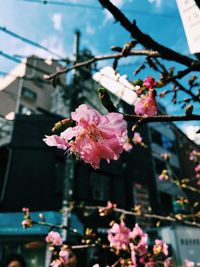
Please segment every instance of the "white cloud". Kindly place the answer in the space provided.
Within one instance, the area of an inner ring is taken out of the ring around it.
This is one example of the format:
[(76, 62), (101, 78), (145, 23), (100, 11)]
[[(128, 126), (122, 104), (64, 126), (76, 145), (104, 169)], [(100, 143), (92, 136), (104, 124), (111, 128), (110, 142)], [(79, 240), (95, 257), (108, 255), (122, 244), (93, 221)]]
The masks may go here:
[(156, 7), (159, 8), (161, 7), (162, 3), (162, 1), (160, 0), (148, 0), (149, 3), (155, 3)]
[(89, 25), (87, 25), (86, 29), (86, 33), (91, 34), (89, 35), (93, 35), (95, 33), (95, 29)]
[[(50, 56), (53, 58), (57, 58), (48, 52), (38, 48), (32, 46), (27, 44), (21, 44), (20, 42), (20, 45), (13, 47), (13, 52), (11, 48), (10, 54), (17, 54), (27, 56), (34, 55), (38, 56), (42, 58), (49, 58)], [(67, 56), (66, 55), (66, 53), (64, 45), (62, 41), (54, 35), (52, 35), (47, 38), (41, 41), (40, 44), (46, 47), (57, 54), (63, 57)]]
[(62, 14), (60, 13), (54, 13), (52, 17), (52, 18), (54, 29), (61, 31), (62, 29)]

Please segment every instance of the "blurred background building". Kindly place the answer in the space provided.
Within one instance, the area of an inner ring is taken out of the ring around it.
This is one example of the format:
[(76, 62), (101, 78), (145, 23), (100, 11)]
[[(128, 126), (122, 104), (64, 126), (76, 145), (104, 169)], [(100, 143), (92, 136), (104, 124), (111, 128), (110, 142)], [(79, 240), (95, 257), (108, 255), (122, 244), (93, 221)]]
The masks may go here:
[[(148, 211), (150, 206), (153, 213), (167, 215), (176, 212), (188, 212), (188, 207), (179, 207), (176, 201), (179, 196), (191, 198), (193, 204), (197, 197), (184, 190), (169, 181), (160, 182), (158, 178), (163, 169), (170, 169), (173, 175), (181, 178), (194, 176), (194, 167), (188, 159), (190, 151), (194, 149), (199, 150), (198, 146), (190, 140), (172, 123), (151, 123), (143, 126), (140, 131), (147, 148), (136, 146), (129, 152), (124, 152), (118, 161), (114, 161), (109, 165), (103, 161), (100, 170), (94, 170), (87, 164), (67, 158), (63, 151), (47, 147), (42, 140), (45, 134), (50, 134), (53, 124), (63, 118), (70, 115), (70, 111), (82, 103), (87, 103), (102, 112), (106, 112), (99, 102), (97, 93), (98, 83), (92, 79), (91, 67), (85, 67), (75, 71), (67, 84), (64, 76), (60, 76), (53, 87), (50, 83), (43, 79), (43, 75), (47, 75), (54, 72), (61, 67), (56, 61), (48, 61), (32, 56), (23, 61), (8, 75), (0, 80), (0, 96), (1, 100), (0, 111), (1, 116), (0, 121), (0, 225), (0, 257), (13, 251), (22, 253), (26, 258), (30, 267), (48, 266), (49, 254), (46, 249), (44, 238), (50, 229), (42, 226), (34, 226), (27, 230), (22, 229), (21, 222), (23, 218), (22, 207), (26, 206), (30, 207), (32, 219), (37, 220), (40, 212), (44, 213), (46, 221), (57, 224), (65, 222), (82, 233), (86, 227), (95, 228), (96, 232), (104, 238), (108, 227), (108, 220), (98, 218), (97, 212), (91, 213), (87, 216), (79, 210), (72, 214), (63, 215), (58, 211), (66, 207), (69, 201), (82, 202), (91, 205), (105, 205), (109, 199), (119, 207), (130, 210), (136, 204), (141, 204), (144, 211)], [(173, 253), (178, 265), (182, 265), (184, 258), (190, 258), (199, 262), (200, 237), (195, 228), (163, 223), (156, 229), (154, 220), (145, 220), (141, 218), (128, 218), (130, 224), (136, 221), (153, 237), (163, 237), (171, 246)], [(79, 51), (79, 36), (77, 32), (74, 46), (75, 56), (74, 62), (90, 59), (92, 55), (89, 50)], [(112, 97), (120, 111), (132, 113), (132, 107), (114, 94)], [(79, 266), (88, 266), (91, 258), (95, 251), (89, 250), (85, 252), (91, 257), (83, 257)], [(168, 166), (161, 156), (162, 152), (171, 154)], [(68, 233), (67, 238), (72, 244), (76, 238)]]

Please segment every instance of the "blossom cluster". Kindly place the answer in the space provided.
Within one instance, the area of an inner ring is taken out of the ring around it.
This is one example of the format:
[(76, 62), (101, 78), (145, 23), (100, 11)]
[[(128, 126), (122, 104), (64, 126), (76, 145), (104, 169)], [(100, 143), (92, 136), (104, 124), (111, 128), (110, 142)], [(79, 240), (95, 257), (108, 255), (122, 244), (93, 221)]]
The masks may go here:
[(168, 256), (168, 245), (163, 241), (156, 238), (155, 243), (151, 251), (148, 245), (148, 235), (145, 233), (143, 231), (137, 223), (132, 230), (127, 227), (124, 222), (118, 223), (114, 223), (108, 231), (108, 239), (110, 243), (110, 247), (116, 250), (117, 254), (120, 251), (125, 251), (129, 252), (129, 259), (126, 258), (127, 266), (135, 267), (142, 264), (146, 267), (151, 267), (156, 266), (157, 262), (162, 262), (164, 267), (170, 266), (170, 260), (171, 260)]
[(92, 165), (92, 167), (96, 169), (99, 168), (100, 160), (104, 159), (110, 162), (110, 160), (116, 160), (119, 158), (119, 154), (123, 151), (123, 145), (125, 141), (127, 132), (127, 123), (123, 118), (123, 114), (113, 113), (109, 113), (106, 115), (102, 115), (97, 111), (89, 106), (82, 103), (76, 110), (77, 111), (71, 113), (71, 117), (76, 125), (68, 128), (59, 135), (46, 136), (44, 140), (45, 143), (50, 146), (56, 146), (57, 148), (62, 149), (74, 154), (79, 158)]
[(137, 115), (144, 115), (153, 116), (157, 114), (157, 105), (155, 99), (155, 87), (157, 83), (156, 82), (154, 78), (150, 76), (149, 76), (145, 79), (144, 80), (142, 86), (137, 89), (139, 90), (136, 91), (139, 97), (135, 104), (134, 110)]
[[(98, 169), (102, 159), (109, 161), (118, 159), (120, 154), (124, 150), (128, 151), (133, 148), (131, 143), (127, 137), (127, 124), (122, 114), (113, 112), (109, 113), (106, 115), (102, 115), (97, 111), (91, 107), (85, 104), (81, 104), (76, 110), (77, 111), (71, 113), (71, 118), (67, 118), (54, 125), (53, 132), (64, 125), (68, 127), (59, 135), (55, 134), (50, 136), (47, 136), (43, 139), (46, 144), (50, 146), (55, 146), (60, 149), (65, 150), (69, 153), (75, 154), (77, 158), (81, 159), (85, 162), (91, 164), (94, 169)], [(141, 90), (136, 90), (138, 97), (134, 107), (135, 114), (143, 116), (151, 116), (157, 114), (157, 107), (155, 99), (155, 87), (157, 83), (153, 77), (149, 76), (142, 82)], [(143, 144), (142, 139), (139, 133), (134, 133), (132, 141), (135, 144)], [(71, 124), (74, 124), (73, 128)]]
[(125, 151), (130, 151), (133, 147), (132, 143), (130, 142), (132, 141), (134, 145), (144, 145), (142, 141), (142, 137), (139, 132), (134, 132), (132, 140), (131, 140), (128, 138), (126, 139), (124, 143), (123, 148)]
[(192, 150), (190, 154), (190, 155), (189, 159), (195, 163), (195, 167), (194, 169), (197, 180), (197, 185), (200, 185), (200, 152), (196, 150)]
[(76, 264), (76, 258), (70, 248), (64, 244), (61, 236), (60, 233), (54, 231), (50, 231), (46, 237), (45, 240), (49, 245), (50, 246), (50, 250), (53, 251), (53, 258), (50, 264), (50, 266), (54, 267), (69, 266), (75, 266)]

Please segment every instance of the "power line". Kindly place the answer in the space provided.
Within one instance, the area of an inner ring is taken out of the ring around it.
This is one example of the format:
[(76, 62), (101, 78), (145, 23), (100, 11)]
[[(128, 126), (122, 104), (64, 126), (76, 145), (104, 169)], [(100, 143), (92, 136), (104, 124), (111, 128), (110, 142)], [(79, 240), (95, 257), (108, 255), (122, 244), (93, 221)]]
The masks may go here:
[(32, 69), (38, 70), (37, 71), (47, 75), (51, 74), (51, 73), (46, 71), (31, 64), (26, 62), (26, 63), (20, 60), (16, 57), (7, 53), (6, 53), (2, 51), (0, 51), (0, 56), (1, 56), (9, 60), (14, 61), (14, 62), (23, 64)]
[[(101, 6), (92, 5), (84, 4), (72, 3), (60, 1), (56, 2), (57, 1), (45, 0), (18, 0), (21, 1), (29, 3), (35, 3), (47, 5), (53, 5), (69, 7), (92, 9), (99, 10), (103, 10)], [(123, 7), (121, 10), (127, 13), (136, 14), (147, 16), (152, 16), (165, 18), (170, 19), (179, 19), (179, 17), (175, 15), (171, 14), (166, 14), (150, 13), (138, 10), (123, 9)]]
[(62, 61), (64, 61), (62, 56), (58, 54), (44, 46), (36, 42), (29, 39), (18, 34), (14, 32), (9, 30), (5, 27), (0, 26), (0, 31), (2, 31), (7, 34), (17, 39), (29, 44), (45, 51), (55, 56), (61, 60)]

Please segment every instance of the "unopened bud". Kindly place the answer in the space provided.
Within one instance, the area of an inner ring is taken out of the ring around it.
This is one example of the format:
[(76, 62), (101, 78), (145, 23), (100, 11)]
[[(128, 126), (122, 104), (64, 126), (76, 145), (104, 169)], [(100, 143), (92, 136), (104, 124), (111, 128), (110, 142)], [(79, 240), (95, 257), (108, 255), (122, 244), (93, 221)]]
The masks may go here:
[(54, 132), (58, 130), (62, 127), (65, 126), (67, 128), (71, 126), (73, 121), (72, 122), (71, 118), (67, 118), (65, 119), (64, 119), (54, 124), (54, 127), (52, 128), (52, 132)]

